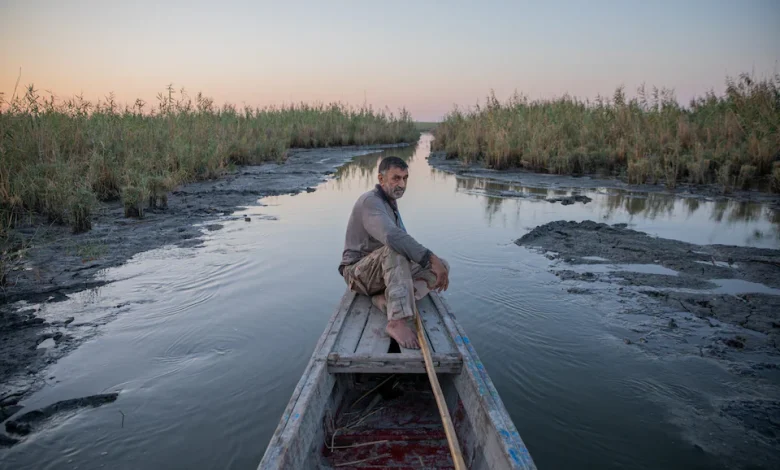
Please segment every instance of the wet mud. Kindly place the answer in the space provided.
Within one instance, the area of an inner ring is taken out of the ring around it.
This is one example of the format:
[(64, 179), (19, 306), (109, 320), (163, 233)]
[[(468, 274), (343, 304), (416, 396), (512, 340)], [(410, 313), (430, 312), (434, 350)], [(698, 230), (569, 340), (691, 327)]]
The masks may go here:
[(556, 221), (535, 228), (515, 241), (517, 245), (538, 251), (553, 261), (551, 270), (559, 277), (569, 294), (599, 296), (598, 302), (614, 311), (609, 319), (617, 326), (613, 330), (627, 347), (637, 348), (663, 361), (688, 357), (710, 361), (730, 373), (726, 396), (710, 396), (702, 401), (710, 403), (708, 407), (685, 405), (685, 401), (674, 400), (674, 406), (679, 407), (677, 422), (689, 440), (706, 452), (727, 457), (736, 468), (776, 468), (780, 463), (780, 250), (720, 245), (699, 245), (649, 236), (620, 224), (610, 225), (589, 221), (580, 222)]
[[(215, 219), (240, 218), (252, 223), (252, 219), (240, 214), (240, 208), (255, 204), (263, 197), (313, 191), (315, 187), (355, 157), (406, 144), (303, 150), (293, 150), (285, 163), (244, 166), (220, 179), (185, 185), (169, 194), (167, 207), (146, 210), (143, 218), (126, 218), (120, 201), (102, 204), (93, 217), (91, 232), (73, 235), (68, 227), (46, 224), (44, 220), (30, 218), (14, 229), (8, 246), (2, 248), (15, 254), (5, 262), (12, 264), (0, 289), (0, 397), (23, 397), (51, 380), (39, 374), (44, 368), (69, 352), (85, 337), (83, 331), (92, 326), (74, 317), (52, 318), (39, 316), (40, 304), (65, 300), (72, 294), (111, 282), (103, 275), (107, 269), (121, 265), (138, 253), (165, 246), (194, 247), (200, 246), (204, 234), (224, 228)], [(3, 405), (0, 423), (10, 417), (16, 410)], [(0, 445), (11, 445), (14, 438), (0, 435)], [(116, 305), (116, 312), (121, 312), (123, 305)]]
[[(637, 291), (702, 318), (708, 317), (766, 334), (768, 343), (780, 349), (780, 250), (720, 245), (701, 246), (680, 241), (653, 237), (641, 232), (629, 229), (623, 224), (609, 225), (592, 221), (576, 222), (557, 221), (537, 227), (516, 241), (517, 245), (539, 247), (551, 253), (549, 257), (580, 266), (585, 272), (562, 270), (557, 273), (564, 280), (578, 279), (583, 281), (614, 280), (621, 285), (653, 288)], [(602, 267), (616, 264), (616, 269), (600, 273), (587, 267)]]
[(116, 401), (119, 393), (109, 393), (59, 401), (40, 409), (27, 412), (15, 418), (9, 420), (5, 422), (5, 428), (7, 433), (18, 436), (26, 436), (32, 433), (47, 421), (59, 415), (76, 411), (82, 408), (91, 407), (96, 407)]

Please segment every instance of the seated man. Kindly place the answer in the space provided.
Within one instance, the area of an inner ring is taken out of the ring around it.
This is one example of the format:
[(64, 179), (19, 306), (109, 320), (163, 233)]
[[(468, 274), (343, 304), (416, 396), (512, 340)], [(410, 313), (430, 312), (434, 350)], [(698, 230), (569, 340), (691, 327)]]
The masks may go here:
[(419, 243), (407, 233), (398, 210), (397, 201), (405, 192), (408, 176), (408, 165), (399, 157), (385, 157), (379, 165), (378, 183), (374, 189), (360, 196), (353, 208), (348, 223), (342, 260), (339, 270), (350, 289), (360, 294), (371, 296), (374, 305), (388, 315), (387, 333), (405, 348), (419, 348), (415, 332), (406, 321), (414, 316), (414, 302), (428, 294), (429, 290), (447, 290), (449, 265)]

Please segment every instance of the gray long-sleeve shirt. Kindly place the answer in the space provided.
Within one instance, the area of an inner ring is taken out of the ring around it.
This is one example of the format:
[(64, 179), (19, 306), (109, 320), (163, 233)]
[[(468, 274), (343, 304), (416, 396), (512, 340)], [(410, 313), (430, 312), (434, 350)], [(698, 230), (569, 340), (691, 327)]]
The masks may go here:
[(358, 261), (373, 251), (386, 245), (392, 249), (424, 267), (429, 267), (431, 252), (406, 232), (394, 201), (387, 197), (378, 184), (374, 189), (365, 193), (359, 197), (352, 210), (347, 227), (342, 261), (339, 266), (339, 272), (342, 272), (343, 266), (350, 265)]

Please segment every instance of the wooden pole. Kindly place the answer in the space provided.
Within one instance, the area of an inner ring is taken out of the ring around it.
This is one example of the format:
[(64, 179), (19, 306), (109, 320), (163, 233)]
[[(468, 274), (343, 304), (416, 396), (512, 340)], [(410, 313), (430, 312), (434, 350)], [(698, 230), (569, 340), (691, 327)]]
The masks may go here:
[(455, 430), (435, 371), (429, 345), (424, 330), (420, 314), (416, 306), (413, 301), (417, 330), (417, 336), (424, 358), (426, 371), (432, 387), (436, 401), (443, 424), (449, 447), (456, 470), (467, 470), (462, 454)]

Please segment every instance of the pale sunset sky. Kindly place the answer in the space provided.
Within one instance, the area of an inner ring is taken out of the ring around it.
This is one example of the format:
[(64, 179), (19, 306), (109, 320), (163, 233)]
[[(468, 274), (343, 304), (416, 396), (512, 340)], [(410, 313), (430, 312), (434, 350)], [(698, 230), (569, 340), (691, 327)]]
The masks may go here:
[(417, 120), (438, 120), (456, 105), (466, 107), (482, 102), (492, 88), (502, 101), (516, 90), (532, 98), (550, 98), (567, 93), (582, 98), (611, 95), (617, 85), (624, 85), (630, 95), (640, 83), (673, 88), (682, 103), (711, 89), (722, 94), (726, 77), (748, 72), (761, 79), (780, 71), (780, 0), (580, 1), (525, 2), (521, 1), (261, 1), (86, 1), (0, 0), (0, 90), (9, 100), (21, 68), (20, 88), (31, 83), (64, 99), (80, 92), (92, 100), (113, 92), (122, 104), (141, 98), (151, 102), (170, 83), (194, 95), (199, 91), (221, 103), (257, 106), (294, 102), (339, 101), (359, 106), (365, 100), (376, 108), (407, 108)]

